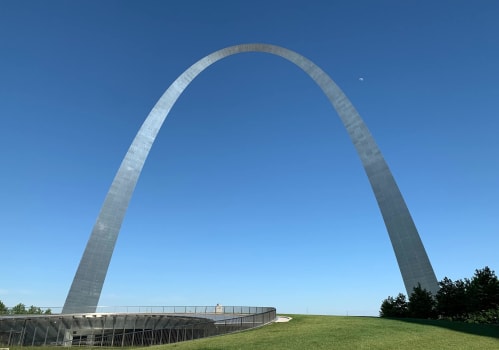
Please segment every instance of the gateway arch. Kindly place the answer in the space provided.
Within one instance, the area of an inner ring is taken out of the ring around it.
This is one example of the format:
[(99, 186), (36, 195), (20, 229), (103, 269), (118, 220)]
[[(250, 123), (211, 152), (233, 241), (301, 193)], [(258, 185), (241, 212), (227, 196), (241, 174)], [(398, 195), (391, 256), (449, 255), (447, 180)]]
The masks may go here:
[(385, 223), (408, 295), (417, 284), (435, 294), (438, 289), (438, 283), (430, 262), (411, 216), (398, 187), (379, 149), (367, 127), (354, 107), (343, 92), (325, 72), (311, 61), (298, 53), (278, 46), (266, 44), (243, 44), (225, 48), (210, 54), (195, 63), (179, 76), (160, 98), (149, 114), (138, 132), (124, 158), (106, 196), (77, 270), (63, 308), (62, 313), (90, 313), (95, 312), (121, 225), (127, 208), (145, 161), (159, 130), (173, 105), (194, 78), (211, 65), (225, 57), (246, 52), (262, 52), (279, 56), (293, 63), (304, 71), (318, 84), (337, 112), (356, 149), (371, 185)]

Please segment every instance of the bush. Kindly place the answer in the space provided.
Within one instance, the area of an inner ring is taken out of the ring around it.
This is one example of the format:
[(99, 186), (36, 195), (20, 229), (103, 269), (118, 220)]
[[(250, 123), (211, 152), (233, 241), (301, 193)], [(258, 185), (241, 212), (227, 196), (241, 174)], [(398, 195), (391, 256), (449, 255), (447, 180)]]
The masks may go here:
[(476, 312), (469, 314), (466, 320), (466, 322), (471, 323), (490, 324), (499, 325), (499, 309), (490, 309), (484, 311)]

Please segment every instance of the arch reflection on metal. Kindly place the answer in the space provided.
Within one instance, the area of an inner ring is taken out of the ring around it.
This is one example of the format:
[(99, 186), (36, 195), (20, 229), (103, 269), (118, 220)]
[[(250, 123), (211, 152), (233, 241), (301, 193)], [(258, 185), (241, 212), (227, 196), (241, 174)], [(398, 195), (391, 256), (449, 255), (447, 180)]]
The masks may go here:
[(435, 294), (438, 289), (438, 282), (405, 202), (383, 157), (371, 134), (356, 110), (342, 91), (324, 71), (308, 59), (291, 50), (268, 44), (244, 44), (229, 47), (215, 52), (203, 58), (194, 64), (176, 79), (157, 102), (139, 130), (119, 168), (104, 202), (79, 265), (63, 308), (62, 313), (74, 313), (95, 312), (112, 254), (127, 207), (147, 156), (159, 130), (176, 100), (195, 77), (212, 64), (228, 56), (246, 52), (262, 52), (280, 56), (301, 68), (318, 84), (339, 115), (359, 155), (372, 187), (386, 226), (408, 294), (418, 284)]

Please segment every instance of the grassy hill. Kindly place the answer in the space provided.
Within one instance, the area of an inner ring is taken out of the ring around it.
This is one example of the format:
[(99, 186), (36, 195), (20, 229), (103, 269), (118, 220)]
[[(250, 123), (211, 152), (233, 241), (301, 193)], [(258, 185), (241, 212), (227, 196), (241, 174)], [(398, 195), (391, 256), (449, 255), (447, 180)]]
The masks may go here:
[(426, 320), (398, 320), (370, 317), (349, 317), (327, 316), (291, 315), (293, 319), (287, 323), (276, 323), (256, 329), (239, 333), (181, 343), (153, 347), (157, 350), (167, 350), (175, 348), (180, 350), (195, 349), (201, 350), (244, 349), (301, 349), (381, 349), (385, 350), (392, 349), (402, 350), (407, 349), (450, 349), (454, 350), (461, 349), (472, 350), (499, 349), (499, 327), (495, 326), (479, 325)]

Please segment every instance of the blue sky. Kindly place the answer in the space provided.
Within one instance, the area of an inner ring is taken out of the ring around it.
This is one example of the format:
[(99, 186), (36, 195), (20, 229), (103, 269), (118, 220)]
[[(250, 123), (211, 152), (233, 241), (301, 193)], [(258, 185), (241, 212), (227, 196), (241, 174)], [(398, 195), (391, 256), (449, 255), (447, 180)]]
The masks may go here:
[[(379, 144), (406, 200), (439, 280), (446, 276), (454, 279), (470, 277), (476, 268), (499, 269), (499, 167), (498, 163), (499, 39), (499, 2), (493, 1), (21, 1), (0, 1), (0, 154), (1, 162), (0, 201), (0, 299), (7, 305), (62, 306), (106, 192), (133, 137), (160, 95), (192, 63), (218, 49), (239, 43), (262, 42), (283, 46), (306, 56), (328, 73), (351, 99)], [(180, 97), (166, 121), (147, 160), (124, 221), (102, 293), (100, 305), (239, 305), (274, 306), (282, 313), (377, 315), (382, 299), (405, 290), (386, 230), (364, 171), (340, 120), (318, 87), (294, 65), (268, 54), (249, 53), (226, 58), (201, 74)]]

